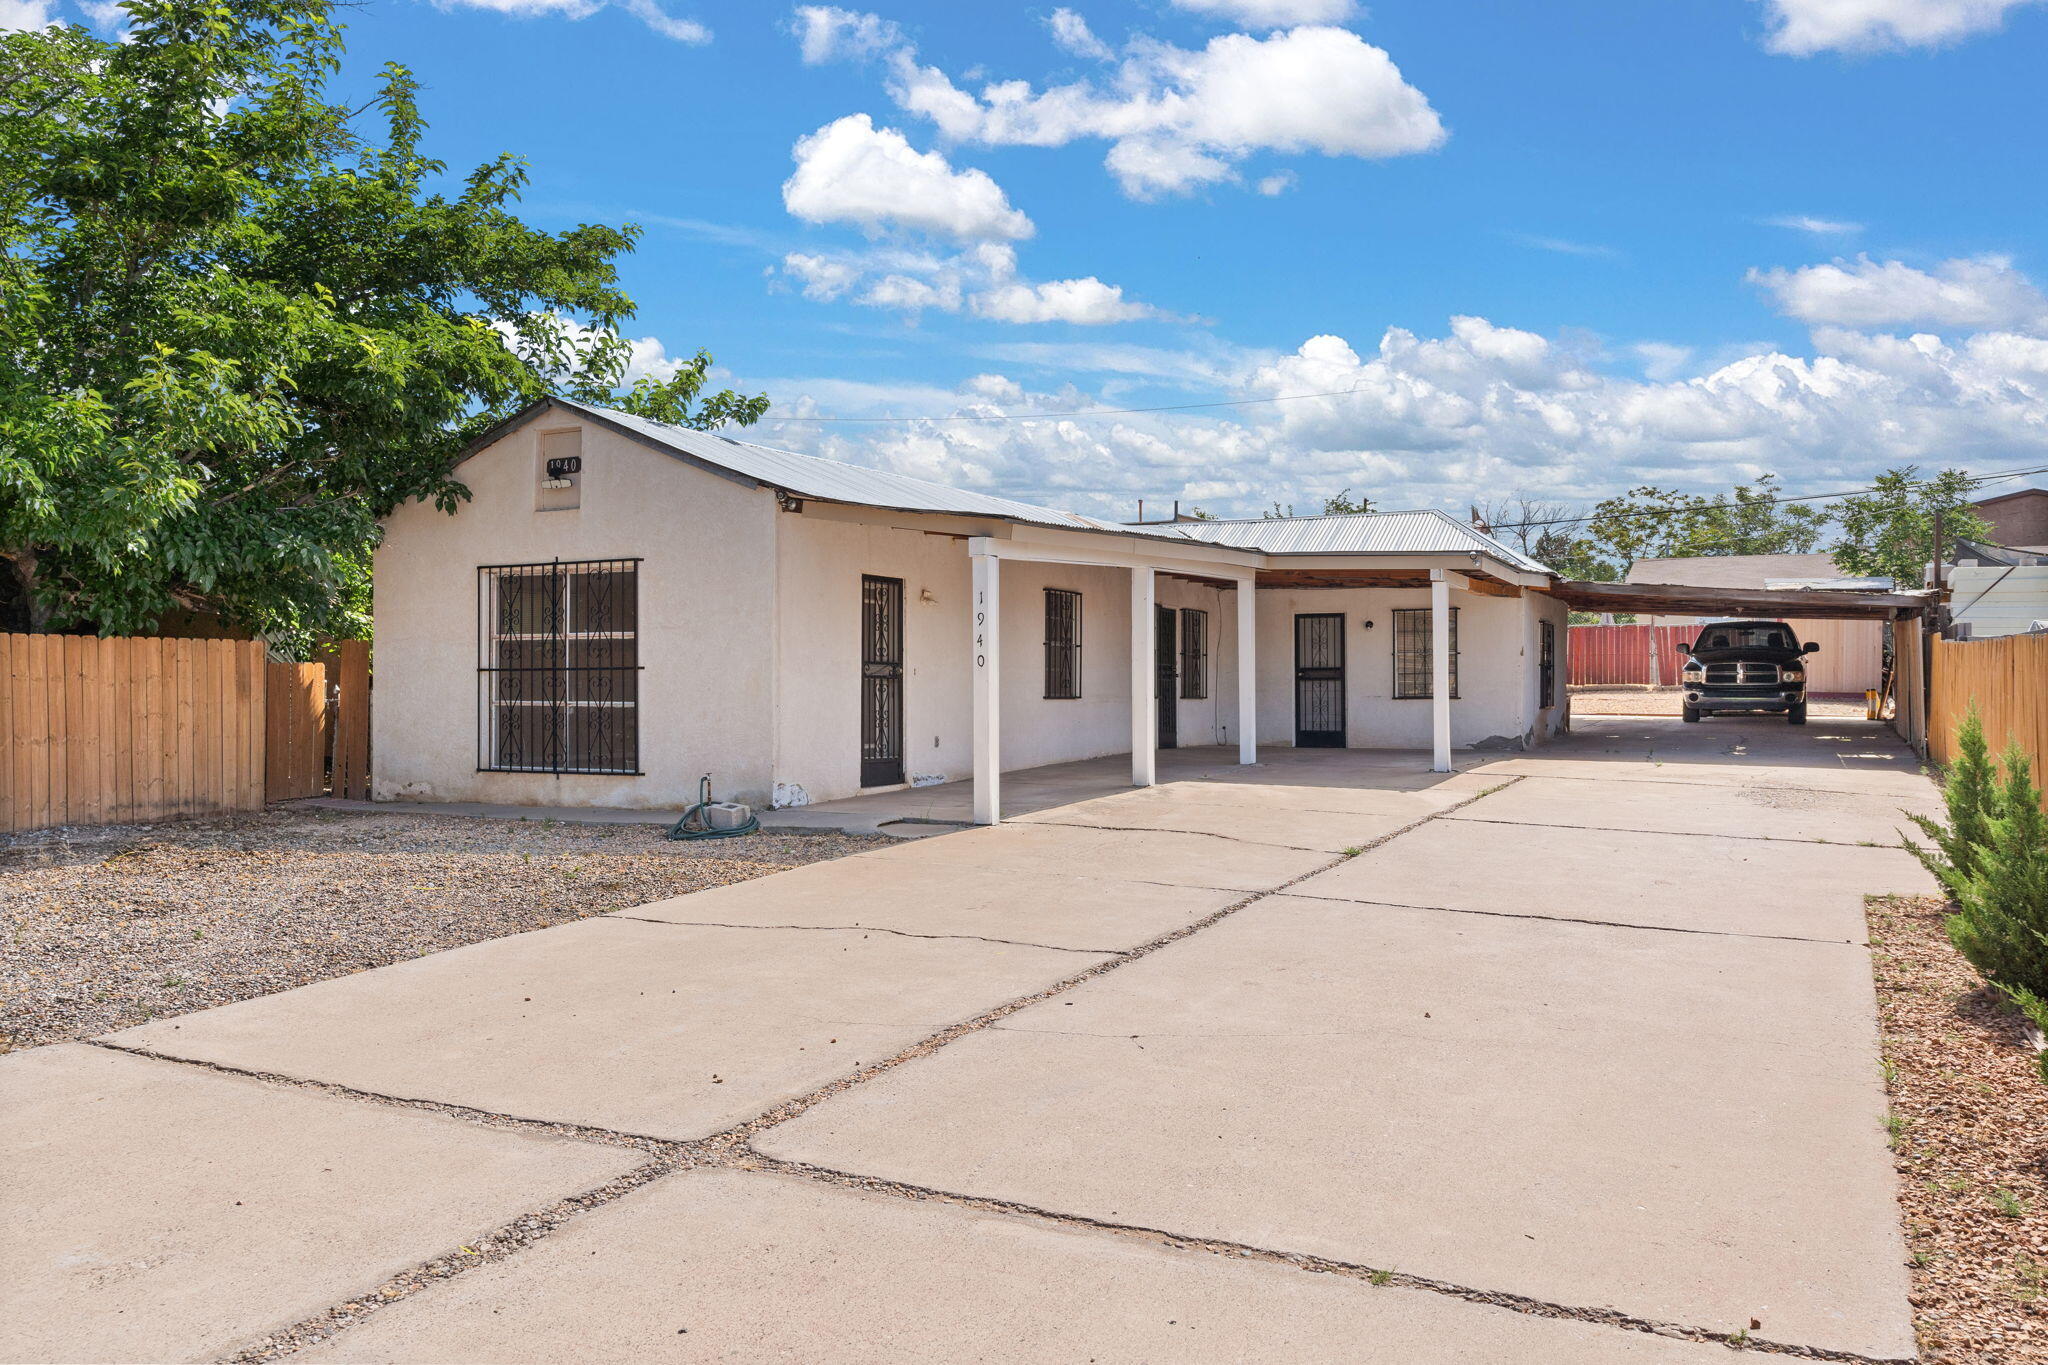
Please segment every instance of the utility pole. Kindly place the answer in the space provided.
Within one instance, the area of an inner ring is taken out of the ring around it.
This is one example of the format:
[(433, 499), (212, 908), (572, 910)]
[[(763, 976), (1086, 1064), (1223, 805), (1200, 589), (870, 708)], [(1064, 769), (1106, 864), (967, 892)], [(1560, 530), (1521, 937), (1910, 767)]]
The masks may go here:
[(1945, 634), (1948, 627), (1948, 613), (1941, 599), (1941, 594), (1944, 587), (1944, 556), (1943, 552), (1944, 508), (1936, 507), (1932, 520), (1932, 579), (1931, 584), (1935, 595), (1933, 601), (1937, 633)]

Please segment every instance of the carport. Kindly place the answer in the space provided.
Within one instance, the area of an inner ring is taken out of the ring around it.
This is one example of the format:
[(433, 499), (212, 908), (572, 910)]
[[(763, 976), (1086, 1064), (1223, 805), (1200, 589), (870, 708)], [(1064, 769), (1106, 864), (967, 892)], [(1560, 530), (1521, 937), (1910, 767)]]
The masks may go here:
[(1534, 590), (1556, 597), (1575, 610), (1590, 612), (1788, 620), (1872, 620), (1894, 624), (1895, 662), (1891, 687), (1897, 703), (1893, 725), (1915, 751), (1925, 752), (1927, 689), (1926, 636), (1922, 622), (1936, 599), (1932, 590), (1902, 592), (1828, 588), (1788, 589), (1744, 589), (1686, 585), (1562, 580)]

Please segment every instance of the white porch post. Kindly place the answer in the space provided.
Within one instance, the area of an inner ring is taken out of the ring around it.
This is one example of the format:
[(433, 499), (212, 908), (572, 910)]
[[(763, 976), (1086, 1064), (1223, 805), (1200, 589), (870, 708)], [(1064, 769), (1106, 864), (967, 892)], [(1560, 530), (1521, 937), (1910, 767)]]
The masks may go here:
[(972, 571), (973, 746), (972, 765), (974, 824), (991, 825), (1000, 822), (1000, 680), (999, 651), (1000, 561), (996, 555), (969, 542)]
[(1138, 565), (1131, 568), (1131, 737), (1132, 785), (1145, 788), (1156, 784), (1157, 707), (1154, 648), (1155, 624), (1155, 575), (1151, 565)]
[(1236, 631), (1239, 764), (1255, 764), (1257, 759), (1256, 600), (1254, 578), (1246, 577), (1237, 580)]
[(1433, 756), (1432, 772), (1451, 772), (1450, 592), (1447, 571), (1431, 568), (1432, 684)]

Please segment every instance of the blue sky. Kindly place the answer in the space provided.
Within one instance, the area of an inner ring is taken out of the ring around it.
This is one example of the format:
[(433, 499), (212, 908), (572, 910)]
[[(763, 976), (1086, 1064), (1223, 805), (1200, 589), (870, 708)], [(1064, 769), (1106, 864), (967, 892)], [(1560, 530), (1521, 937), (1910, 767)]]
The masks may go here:
[[(1228, 514), (1353, 488), (1389, 506), (1443, 505), (1509, 493), (1582, 500), (1646, 481), (1710, 490), (1769, 471), (1802, 491), (1846, 486), (1906, 461), (1996, 469), (2048, 462), (2048, 194), (2039, 72), (2048, 68), (2048, 5), (2018, 0), (1597, 0), (1157, 0), (1002, 6), (912, 2), (839, 9), (699, 0), (371, 0), (350, 11), (349, 83), (362, 87), (387, 59), (418, 71), (435, 152), (458, 170), (505, 149), (532, 163), (528, 216), (543, 226), (635, 220), (647, 235), (625, 267), (645, 367), (707, 346), (732, 382), (770, 393), (776, 416), (925, 416), (975, 420), (858, 424), (770, 420), (760, 439), (1101, 513), (1182, 498)], [(1042, 413), (1279, 397), (1241, 408), (1075, 420)], [(71, 0), (0, 0), (0, 22), (29, 13), (78, 18)]]

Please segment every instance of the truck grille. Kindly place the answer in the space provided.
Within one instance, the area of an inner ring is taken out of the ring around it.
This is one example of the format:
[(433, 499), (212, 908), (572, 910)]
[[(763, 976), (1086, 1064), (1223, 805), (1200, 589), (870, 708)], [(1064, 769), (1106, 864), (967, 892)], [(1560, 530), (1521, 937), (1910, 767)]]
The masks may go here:
[(1708, 686), (1744, 686), (1777, 685), (1780, 681), (1780, 666), (1774, 663), (1760, 662), (1710, 663), (1706, 665), (1705, 681)]

